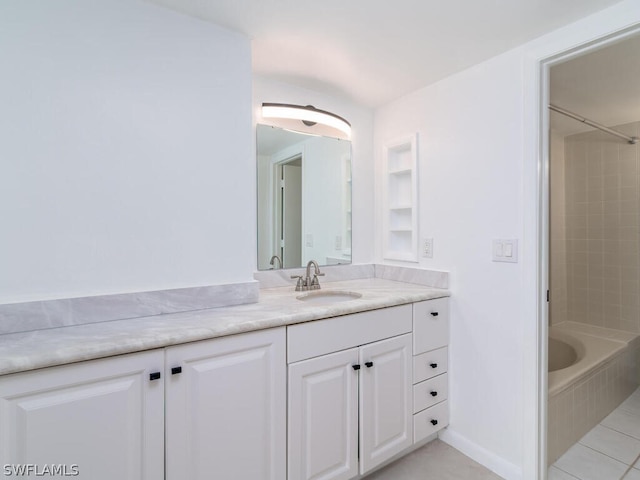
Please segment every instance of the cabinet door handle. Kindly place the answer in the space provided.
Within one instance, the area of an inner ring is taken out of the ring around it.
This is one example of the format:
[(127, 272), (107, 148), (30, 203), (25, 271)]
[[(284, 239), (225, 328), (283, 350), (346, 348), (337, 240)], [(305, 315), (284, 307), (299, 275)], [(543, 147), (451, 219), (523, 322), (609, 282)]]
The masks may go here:
[(176, 366), (178, 367), (172, 367), (171, 370), (171, 374), (174, 375), (182, 373), (182, 367), (180, 366)]
[(352, 365), (353, 370), (357, 371), (358, 370), (362, 367), (358, 364), (354, 364), (356, 365)]
[(365, 366), (369, 368), (371, 368), (373, 366), (373, 362), (371, 361), (367, 362), (365, 362)]
[(152, 381), (157, 380), (161, 378), (161, 372), (154, 372), (149, 374), (150, 381)]
[(430, 313), (433, 317), (437, 317), (439, 314), (440, 313), (436, 311), (434, 312), (430, 312)]
[(434, 369), (438, 367), (438, 364), (436, 363), (430, 363), (430, 367)]
[(438, 424), (438, 420), (434, 419), (430, 420), (430, 423), (434, 426), (436, 426)]
[(430, 394), (432, 397), (436, 397), (438, 394), (438, 392), (436, 391), (431, 391)]

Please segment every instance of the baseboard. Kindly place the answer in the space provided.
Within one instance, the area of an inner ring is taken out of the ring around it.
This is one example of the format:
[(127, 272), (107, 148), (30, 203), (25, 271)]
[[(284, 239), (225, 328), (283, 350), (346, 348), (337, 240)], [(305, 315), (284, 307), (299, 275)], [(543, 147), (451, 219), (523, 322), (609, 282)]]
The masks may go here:
[(465, 455), (507, 480), (523, 480), (523, 475), (522, 469), (491, 452), (454, 431), (449, 428), (447, 428), (438, 435), (441, 440), (458, 450)]

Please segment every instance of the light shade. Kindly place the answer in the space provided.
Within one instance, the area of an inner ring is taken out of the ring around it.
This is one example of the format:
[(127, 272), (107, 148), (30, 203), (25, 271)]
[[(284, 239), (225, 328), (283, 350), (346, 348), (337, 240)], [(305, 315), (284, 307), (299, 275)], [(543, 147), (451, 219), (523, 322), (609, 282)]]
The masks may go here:
[(330, 112), (318, 109), (312, 106), (305, 106), (276, 103), (262, 103), (262, 114), (263, 118), (269, 118), (282, 119), (288, 121), (295, 121), (295, 123), (287, 123), (285, 127), (300, 131), (322, 135), (336, 136), (349, 138), (351, 134), (351, 125), (343, 118)]

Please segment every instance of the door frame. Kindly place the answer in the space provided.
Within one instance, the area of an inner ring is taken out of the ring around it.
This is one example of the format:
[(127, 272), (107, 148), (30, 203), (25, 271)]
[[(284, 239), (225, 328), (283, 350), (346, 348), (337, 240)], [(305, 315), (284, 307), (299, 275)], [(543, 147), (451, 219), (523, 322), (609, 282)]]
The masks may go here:
[(536, 207), (537, 213), (537, 278), (536, 282), (537, 300), (537, 334), (536, 338), (537, 346), (537, 399), (537, 427), (535, 433), (537, 451), (534, 468), (535, 472), (533, 478), (547, 480), (547, 456), (548, 376), (547, 372), (548, 356), (548, 324), (549, 320), (547, 296), (549, 285), (550, 260), (549, 255), (550, 241), (549, 237), (550, 211), (549, 196), (550, 190), (549, 179), (550, 157), (549, 153), (550, 139), (549, 129), (550, 125), (548, 107), (550, 96), (549, 74), (552, 66), (592, 52), (598, 49), (640, 34), (640, 23), (614, 30), (610, 33), (591, 37), (588, 41), (553, 54), (540, 56), (535, 62), (537, 107), (535, 111), (537, 163)]
[[(272, 242), (274, 253), (281, 257), (282, 253), (280, 241), (281, 217), (278, 211), (280, 204), (279, 194), (281, 177), (280, 176), (282, 166), (288, 163), (300, 160), (301, 164), (301, 197), (304, 198), (304, 189), (305, 167), (304, 165), (305, 151), (304, 147), (297, 148), (293, 151), (287, 150), (283, 155), (282, 152), (273, 156), (271, 160), (271, 167), (270, 176), (272, 189), (271, 196), (271, 213), (273, 221), (272, 224)], [(304, 201), (302, 201), (301, 210), (301, 229), (304, 233), (305, 221), (305, 208)], [(301, 234), (301, 240), (302, 242), (301, 249), (304, 259), (304, 239)]]

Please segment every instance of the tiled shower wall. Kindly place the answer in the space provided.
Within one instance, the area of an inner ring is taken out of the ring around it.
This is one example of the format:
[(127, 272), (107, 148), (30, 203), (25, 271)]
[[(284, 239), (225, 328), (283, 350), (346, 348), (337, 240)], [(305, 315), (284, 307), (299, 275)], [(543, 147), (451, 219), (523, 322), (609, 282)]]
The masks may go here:
[[(564, 137), (564, 155), (561, 154), (562, 142), (552, 135), (551, 148), (551, 323), (557, 323), (566, 320), (640, 333), (640, 145), (630, 145), (624, 140), (599, 131)], [(614, 128), (630, 136), (640, 136), (640, 121)]]
[(550, 277), (549, 282), (552, 300), (549, 305), (549, 315), (551, 323), (555, 324), (567, 319), (567, 273), (566, 250), (565, 179), (564, 137), (552, 130), (550, 137), (550, 197), (551, 201), (550, 216)]

